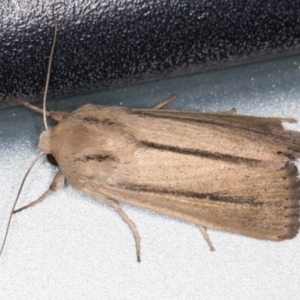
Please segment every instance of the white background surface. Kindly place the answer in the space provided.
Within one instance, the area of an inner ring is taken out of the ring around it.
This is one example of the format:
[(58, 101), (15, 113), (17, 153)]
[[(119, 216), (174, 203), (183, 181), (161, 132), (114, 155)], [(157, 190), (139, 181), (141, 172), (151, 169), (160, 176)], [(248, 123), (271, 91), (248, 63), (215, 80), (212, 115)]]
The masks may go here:
[[(92, 199), (78, 193), (68, 185), (35, 207), (14, 215), (5, 249), (0, 260), (0, 299), (9, 299), (189, 299), (300, 299), (299, 281), (300, 277), (300, 237), (280, 243), (262, 241), (218, 231), (208, 230), (216, 251), (211, 252), (198, 229), (194, 225), (129, 206), (123, 204), (123, 208), (137, 226), (141, 237), (142, 263), (136, 263), (134, 239), (128, 227), (115, 212)], [(281, 60), (145, 84), (83, 96), (79, 98), (59, 99), (55, 102), (49, 101), (49, 109), (73, 109), (84, 103), (93, 103), (142, 107), (151, 107), (172, 93), (178, 93), (178, 99), (168, 108), (192, 110), (223, 111), (236, 107), (241, 114), (291, 117), (300, 118), (300, 56)], [(2, 240), (10, 210), (25, 172), (38, 151), (38, 137), (43, 128), (42, 117), (22, 107), (0, 110), (0, 143), (1, 147), (0, 164), (0, 239)], [(19, 207), (34, 200), (49, 187), (56, 170), (42, 158), (32, 171), (27, 180), (20, 198)], [(298, 124), (288, 127), (300, 131)]]

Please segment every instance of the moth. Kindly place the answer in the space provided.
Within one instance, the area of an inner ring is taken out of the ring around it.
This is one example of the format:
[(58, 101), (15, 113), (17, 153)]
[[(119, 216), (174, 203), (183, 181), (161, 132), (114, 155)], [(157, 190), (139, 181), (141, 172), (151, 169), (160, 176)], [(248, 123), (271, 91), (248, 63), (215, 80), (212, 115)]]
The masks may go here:
[(119, 206), (119, 201), (179, 219), (197, 224), (213, 251), (213, 247), (206, 232), (206, 228), (212, 228), (264, 240), (280, 241), (295, 237), (299, 229), (299, 185), (298, 172), (294, 162), (300, 155), (300, 132), (283, 129), (282, 122), (296, 122), (292, 118), (270, 118), (238, 115), (233, 111), (222, 113), (206, 113), (166, 110), (162, 108), (175, 98), (170, 98), (153, 109), (131, 109), (87, 104), (72, 112), (46, 111), (21, 100), (17, 101), (57, 122), (56, 126), (46, 129), (40, 136), (39, 147), (42, 155), (46, 155), (50, 162), (60, 167), (50, 187), (38, 200), (20, 209), (13, 208), (15, 213), (40, 202), (63, 185), (67, 181), (72, 187), (113, 208), (131, 228), (136, 244), (137, 258), (140, 262), (140, 238), (135, 225)]

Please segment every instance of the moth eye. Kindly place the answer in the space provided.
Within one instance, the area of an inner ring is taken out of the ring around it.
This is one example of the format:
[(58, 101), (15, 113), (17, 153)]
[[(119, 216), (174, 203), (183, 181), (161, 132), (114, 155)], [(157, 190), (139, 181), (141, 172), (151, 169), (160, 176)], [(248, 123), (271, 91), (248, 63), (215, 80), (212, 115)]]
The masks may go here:
[(58, 166), (58, 164), (54, 157), (52, 156), (54, 155), (48, 154), (47, 155), (47, 160), (53, 165)]

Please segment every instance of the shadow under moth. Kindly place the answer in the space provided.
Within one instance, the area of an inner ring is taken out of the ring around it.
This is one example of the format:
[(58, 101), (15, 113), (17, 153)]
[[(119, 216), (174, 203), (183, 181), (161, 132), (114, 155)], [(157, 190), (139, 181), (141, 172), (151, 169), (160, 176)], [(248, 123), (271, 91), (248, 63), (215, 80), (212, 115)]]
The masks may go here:
[[(74, 188), (115, 209), (130, 227), (135, 238), (138, 262), (140, 259), (140, 239), (135, 225), (119, 206), (119, 201), (200, 225), (199, 226), (212, 250), (213, 247), (206, 232), (206, 228), (213, 228), (265, 240), (280, 241), (296, 237), (299, 227), (299, 182), (297, 169), (293, 161), (300, 157), (300, 132), (283, 129), (282, 122), (295, 122), (295, 119), (258, 117), (237, 115), (234, 111), (226, 113), (206, 113), (178, 111), (161, 109), (174, 98), (170, 98), (154, 109), (130, 109), (87, 104), (72, 112), (49, 111), (43, 113), (57, 122), (56, 126), (47, 129), (41, 134), (39, 144), (41, 155), (45, 154), (51, 162), (58, 165), (60, 169), (48, 190), (37, 201), (17, 210), (12, 210), (16, 212), (42, 201), (45, 197), (64, 185), (65, 179)], [(35, 107), (28, 103), (17, 99), (21, 103), (42, 114), (42, 109)]]

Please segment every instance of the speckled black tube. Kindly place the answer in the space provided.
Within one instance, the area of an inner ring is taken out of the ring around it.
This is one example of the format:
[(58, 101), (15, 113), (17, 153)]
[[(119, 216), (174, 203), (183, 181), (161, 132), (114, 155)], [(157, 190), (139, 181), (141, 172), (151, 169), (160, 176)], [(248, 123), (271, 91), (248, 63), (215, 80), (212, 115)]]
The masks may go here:
[[(50, 86), (50, 95), (62, 95), (88, 91), (130, 83), (205, 70), (296, 53), (300, 47), (300, 0), (253, 0), (249, 1), (241, 0), (226, 1), (222, 0), (156, 0), (78, 1), (66, 1), (67, 7), (62, 6), (55, 9), (58, 21), (58, 34), (57, 45), (54, 57)], [(6, 105), (4, 96), (11, 94), (25, 97), (34, 100), (41, 96), (44, 88), (47, 64), (53, 33), (53, 24), (50, 5), (56, 1), (8, 1), (2, 1), (0, 13), (0, 103), (2, 107)]]

